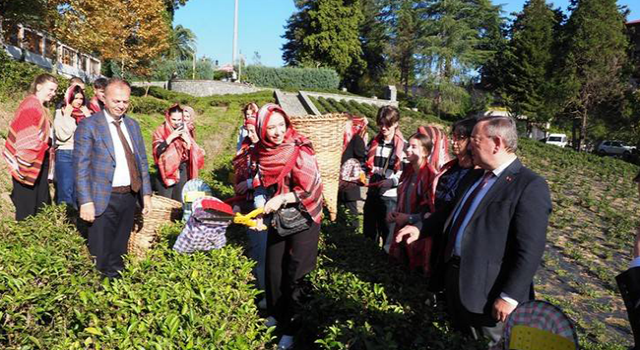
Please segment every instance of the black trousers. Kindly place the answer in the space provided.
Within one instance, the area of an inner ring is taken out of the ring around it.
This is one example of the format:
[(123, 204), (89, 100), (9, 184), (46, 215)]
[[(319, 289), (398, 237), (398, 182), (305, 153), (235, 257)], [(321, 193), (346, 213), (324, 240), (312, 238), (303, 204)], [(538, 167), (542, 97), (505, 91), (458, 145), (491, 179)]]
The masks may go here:
[(397, 202), (397, 197), (384, 197), (372, 192), (369, 192), (365, 201), (363, 212), (363, 233), (365, 237), (377, 240), (382, 240), (382, 243), (385, 244), (390, 232), (393, 232), (395, 224), (386, 222), (387, 214), (396, 210)]
[(25, 185), (12, 178), (13, 184), (13, 188), (10, 197), (16, 209), (16, 220), (21, 221), (30, 216), (36, 215), (45, 205), (51, 204), (51, 199), (49, 189), (48, 178), (49, 162), (48, 155), (45, 155), (45, 159), (43, 163), (37, 179), (33, 186)]
[(96, 268), (104, 275), (108, 277), (119, 277), (119, 271), (124, 269), (123, 255), (127, 253), (128, 242), (133, 225), (136, 206), (136, 196), (132, 193), (111, 193), (109, 203), (104, 213), (96, 217), (94, 222), (88, 227), (88, 244), (91, 255), (95, 257)]
[(278, 326), (286, 335), (295, 335), (301, 327), (302, 297), (304, 296), (303, 283), (303, 278), (316, 267), (320, 225), (314, 222), (308, 230), (282, 238), (272, 227), (268, 230), (266, 261), (266, 288), (267, 310), (278, 322)]
[(445, 292), (447, 303), (447, 308), (454, 328), (467, 335), (471, 336), (475, 339), (479, 339), (480, 336), (486, 336), (490, 341), (490, 346), (494, 346), (500, 342), (502, 338), (504, 327), (504, 323), (496, 321), (490, 313), (478, 314), (470, 312), (465, 308), (460, 299), (459, 277), (460, 275), (459, 262), (458, 258), (452, 258), (446, 265)]
[(156, 184), (156, 190), (160, 196), (182, 202), (182, 191), (184, 186), (187, 181), (188, 177), (187, 170), (187, 163), (181, 163), (180, 168), (179, 166), (180, 177), (178, 182), (172, 186), (166, 187), (163, 182), (159, 170), (157, 171)]

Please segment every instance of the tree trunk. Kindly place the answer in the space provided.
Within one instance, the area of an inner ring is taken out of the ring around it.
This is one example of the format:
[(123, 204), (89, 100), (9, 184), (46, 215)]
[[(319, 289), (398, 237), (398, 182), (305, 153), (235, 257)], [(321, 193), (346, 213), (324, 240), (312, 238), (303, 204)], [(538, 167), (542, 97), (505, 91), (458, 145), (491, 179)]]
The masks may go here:
[(579, 151), (582, 151), (585, 146), (586, 137), (587, 133), (587, 112), (586, 110), (582, 112), (581, 124), (579, 145)]

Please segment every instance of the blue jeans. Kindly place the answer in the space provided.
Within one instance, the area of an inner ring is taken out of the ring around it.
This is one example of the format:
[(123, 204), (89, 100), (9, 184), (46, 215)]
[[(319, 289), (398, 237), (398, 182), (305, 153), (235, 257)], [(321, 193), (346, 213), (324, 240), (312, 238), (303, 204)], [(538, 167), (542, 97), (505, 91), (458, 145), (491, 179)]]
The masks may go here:
[(263, 292), (265, 289), (265, 266), (266, 260), (267, 238), (267, 230), (261, 231), (247, 229), (247, 234), (249, 241), (249, 257), (257, 263), (252, 271), (256, 280), (256, 287)]
[(75, 207), (75, 178), (72, 155), (74, 150), (57, 150), (55, 155), (56, 159), (55, 167), (56, 185), (57, 204), (66, 203)]

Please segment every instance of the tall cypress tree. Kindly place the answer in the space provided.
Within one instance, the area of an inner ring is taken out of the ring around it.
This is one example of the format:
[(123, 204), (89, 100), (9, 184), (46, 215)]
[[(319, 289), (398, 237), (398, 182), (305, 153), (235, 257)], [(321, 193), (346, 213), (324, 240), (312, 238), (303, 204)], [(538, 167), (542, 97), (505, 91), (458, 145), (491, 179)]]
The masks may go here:
[(554, 87), (552, 80), (552, 74), (554, 58), (556, 15), (549, 5), (543, 0), (529, 0), (525, 5), (522, 12), (518, 14), (511, 29), (511, 39), (503, 61), (503, 84), (500, 89), (505, 101), (511, 112), (517, 115), (526, 115), (530, 121), (549, 121), (554, 113), (552, 98)]
[(563, 87), (567, 93), (566, 111), (579, 123), (579, 135), (574, 145), (577, 149), (581, 149), (587, 136), (587, 130), (590, 120), (596, 117), (596, 112), (601, 104), (614, 99), (621, 99), (625, 89), (624, 67), (628, 59), (627, 55), (628, 39), (625, 34), (625, 17), (618, 7), (615, 0), (572, 0), (571, 4), (572, 12), (566, 27), (562, 76)]
[(289, 65), (298, 65), (333, 68), (344, 78), (348, 71), (361, 73), (366, 67), (366, 63), (362, 58), (362, 46), (359, 36), (359, 28), (363, 18), (359, 0), (297, 0), (296, 4), (298, 11), (291, 16), (286, 26), (286, 30), (283, 36), (287, 41), (283, 47), (283, 60)]

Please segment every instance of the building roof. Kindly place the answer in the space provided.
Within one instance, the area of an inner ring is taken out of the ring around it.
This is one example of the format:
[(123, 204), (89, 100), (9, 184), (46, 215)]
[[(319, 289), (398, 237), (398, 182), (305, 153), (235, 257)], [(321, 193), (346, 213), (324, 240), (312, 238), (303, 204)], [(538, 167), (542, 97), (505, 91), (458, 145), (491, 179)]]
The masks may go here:
[(635, 20), (627, 22), (626, 25), (631, 26), (633, 26), (640, 25), (640, 18), (639, 20)]

